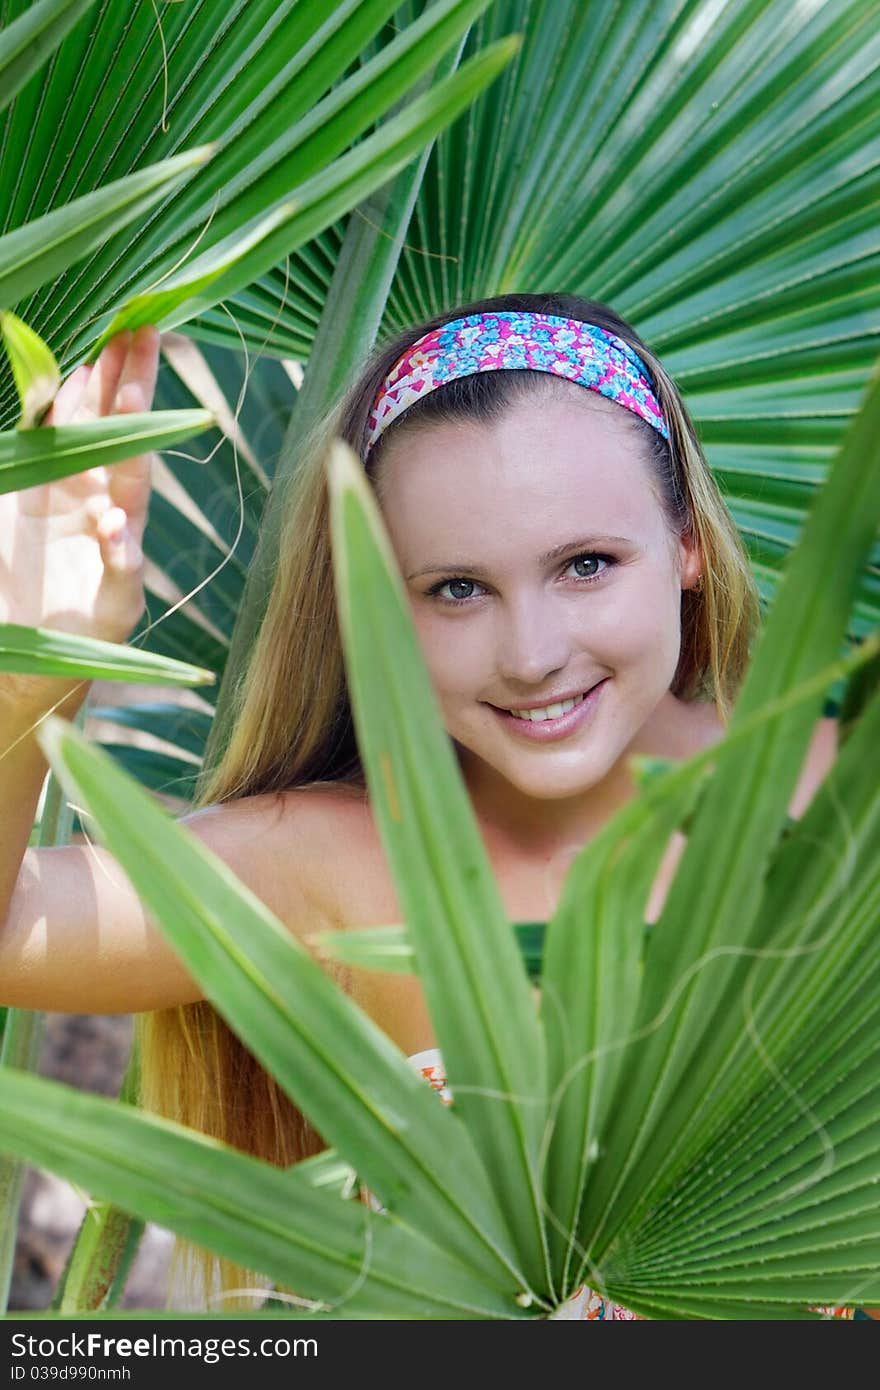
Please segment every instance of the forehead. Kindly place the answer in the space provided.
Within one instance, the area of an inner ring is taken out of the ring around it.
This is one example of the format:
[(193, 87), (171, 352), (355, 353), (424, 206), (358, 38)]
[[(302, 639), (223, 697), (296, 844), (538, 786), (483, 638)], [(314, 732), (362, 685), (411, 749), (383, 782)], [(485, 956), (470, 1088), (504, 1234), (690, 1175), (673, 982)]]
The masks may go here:
[(420, 425), (390, 439), (381, 460), (377, 494), (397, 550), (420, 548), (439, 534), (460, 541), (470, 555), (476, 543), (485, 548), (514, 529), (518, 539), (536, 541), (535, 554), (551, 545), (557, 528), (568, 532), (573, 524), (644, 540), (664, 524), (648, 465), (644, 437), (624, 408), (572, 383), (557, 383), (567, 388), (564, 396), (522, 401), (508, 408), (500, 420), (488, 425), (466, 420)]

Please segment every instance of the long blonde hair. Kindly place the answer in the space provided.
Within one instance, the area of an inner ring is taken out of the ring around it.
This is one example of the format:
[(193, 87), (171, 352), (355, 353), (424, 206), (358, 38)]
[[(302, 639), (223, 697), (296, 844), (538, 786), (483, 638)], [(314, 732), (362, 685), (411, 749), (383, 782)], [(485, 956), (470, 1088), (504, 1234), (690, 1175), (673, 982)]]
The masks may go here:
[[(203, 773), (194, 802), (198, 806), (319, 783), (343, 783), (366, 789), (355, 739), (335, 606), (325, 465), (330, 441), (337, 435), (352, 445), (378, 491), (383, 445), (392, 434), (459, 417), (491, 424), (516, 400), (533, 395), (538, 405), (555, 388), (572, 389), (545, 373), (503, 370), (480, 373), (444, 385), (413, 404), (367, 453), (367, 419), (378, 389), (403, 351), (421, 335), (452, 319), (479, 311), (522, 310), (565, 316), (600, 325), (632, 344), (647, 366), (670, 431), (669, 441), (633, 414), (633, 427), (641, 432), (652, 480), (672, 535), (691, 534), (703, 552), (703, 575), (700, 587), (682, 592), (680, 657), (671, 689), (681, 700), (713, 699), (726, 724), (745, 674), (753, 640), (760, 623), (759, 596), (744, 547), (704, 457), (693, 423), (673, 381), (632, 327), (607, 305), (565, 294), (507, 294), (459, 306), (410, 327), (376, 349), (354, 381), (312, 431), (286, 494), (276, 569), (264, 619), (247, 670), (234, 692), (230, 739), (217, 765)], [(284, 1167), (327, 1147), (323, 1139), (252, 1056), (209, 1003), (205, 1001), (139, 1016), (143, 1106)], [(260, 1285), (255, 1275), (188, 1245), (177, 1248), (207, 1290)]]

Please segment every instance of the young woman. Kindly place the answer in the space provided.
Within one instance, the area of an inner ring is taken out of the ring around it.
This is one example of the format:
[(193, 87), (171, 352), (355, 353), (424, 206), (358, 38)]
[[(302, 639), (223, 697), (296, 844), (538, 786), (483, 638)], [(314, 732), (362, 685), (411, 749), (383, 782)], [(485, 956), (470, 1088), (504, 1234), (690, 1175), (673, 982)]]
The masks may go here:
[[(402, 919), (369, 803), (354, 736), (335, 610), (325, 466), (328, 443), (338, 434), (359, 453), (376, 493), (404, 579), (420, 643), (509, 915), (515, 921), (551, 916), (573, 856), (636, 791), (627, 760), (633, 752), (683, 759), (721, 737), (743, 679), (759, 619), (758, 597), (743, 544), (718, 490), (679, 392), (652, 352), (610, 307), (568, 295), (519, 294), (464, 305), (414, 326), (379, 348), (312, 437), (287, 495), (279, 563), (264, 622), (237, 703), (234, 732), (222, 761), (200, 786), (197, 809), (182, 818), (298, 936)], [(53, 703), (69, 718), (87, 692), (72, 683), (6, 675), (0, 685), (4, 722), (0, 798), (18, 822), (3, 847), (0, 949), (0, 1000), (22, 1008), (139, 1014), (146, 1106), (282, 1165), (325, 1147), (323, 1141), (225, 1026), (147, 916), (117, 863), (101, 848), (25, 849), (45, 767), (32, 730)], [(0, 593), (1, 619), (124, 641), (143, 612), (142, 537), (150, 487), (149, 460), (136, 460), (0, 499), (5, 568)], [(148, 328), (110, 343), (93, 369), (80, 368), (58, 392), (55, 420), (149, 407), (155, 382), (158, 335)], [(448, 1099), (421, 988), (413, 977), (334, 967), (323, 963)], [(834, 720), (822, 719), (789, 810), (801, 815), (835, 756)], [(674, 833), (645, 907), (646, 921), (657, 921), (685, 840)], [(572, 1316), (633, 1316), (585, 1290), (569, 1305)], [(223, 1264), (224, 1283), (240, 1284), (243, 1273)]]

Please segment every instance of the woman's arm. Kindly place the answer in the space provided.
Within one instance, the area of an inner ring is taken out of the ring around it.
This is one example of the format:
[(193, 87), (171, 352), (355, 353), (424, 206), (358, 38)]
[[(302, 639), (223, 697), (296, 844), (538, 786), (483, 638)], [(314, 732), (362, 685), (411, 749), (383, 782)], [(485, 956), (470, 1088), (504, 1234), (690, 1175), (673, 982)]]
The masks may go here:
[[(0, 621), (123, 643), (144, 611), (142, 536), (147, 515), (151, 483), (151, 459), (148, 454), (0, 496)], [(5, 671), (0, 674), (0, 798), (4, 823), (0, 846), (0, 921), (4, 920), (17, 879), (47, 767), (34, 733), (39, 720), (52, 708), (70, 720), (88, 693), (89, 682)], [(51, 425), (85, 422), (108, 415), (149, 410), (158, 371), (159, 334), (149, 325), (134, 333), (121, 334), (108, 343), (95, 364), (78, 367), (61, 386), (46, 420)]]
[[(100, 845), (27, 848), (0, 937), (0, 1004), (27, 1009), (88, 1013), (129, 1013), (193, 1002), (203, 994), (145, 909), (118, 862)], [(201, 809), (181, 818), (180, 824), (217, 855), (304, 945), (309, 934), (332, 927), (322, 905), (322, 887), (326, 877), (327, 816), (322, 798), (302, 789), (286, 793), (282, 806), (274, 795), (255, 796)]]
[[(52, 706), (70, 720), (87, 694), (89, 682), (0, 672), (0, 799), (4, 821), (0, 845), (0, 1004), (29, 1009), (114, 1013), (154, 1009), (197, 1000), (201, 991), (148, 916), (121, 867), (105, 849), (90, 845), (29, 849), (28, 841), (47, 765), (34, 731)], [(0, 496), (0, 620), (124, 643), (144, 611), (142, 540), (151, 490), (151, 458), (143, 456)], [(310, 884), (326, 884), (326, 818), (321, 800), (300, 789), (278, 798), (257, 796), (205, 808), (183, 818), (184, 827), (201, 840), (297, 935), (326, 926)], [(60, 387), (46, 423), (70, 423), (150, 408), (158, 372), (159, 334), (152, 326), (112, 338), (93, 365), (78, 367)]]

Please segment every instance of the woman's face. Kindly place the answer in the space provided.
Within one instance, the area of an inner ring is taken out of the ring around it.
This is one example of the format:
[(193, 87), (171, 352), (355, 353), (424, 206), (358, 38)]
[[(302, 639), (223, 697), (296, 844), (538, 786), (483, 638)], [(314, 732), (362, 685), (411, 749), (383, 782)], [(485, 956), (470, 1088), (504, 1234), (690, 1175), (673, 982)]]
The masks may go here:
[[(467, 782), (488, 807), (517, 809), (526, 828), (530, 808), (546, 827), (550, 801), (573, 809), (590, 789), (611, 788), (627, 751), (659, 751), (664, 727), (683, 706), (669, 691), (679, 658), (681, 591), (698, 581), (700, 553), (671, 534), (649, 480), (639, 434), (623, 408), (572, 383), (560, 399), (520, 403), (490, 428), (467, 421), (422, 427), (388, 441), (379, 482), (380, 505), (407, 587), (421, 647)], [(570, 692), (583, 692), (605, 681), (575, 728), (550, 740), (529, 738), (495, 708), (541, 707)]]

